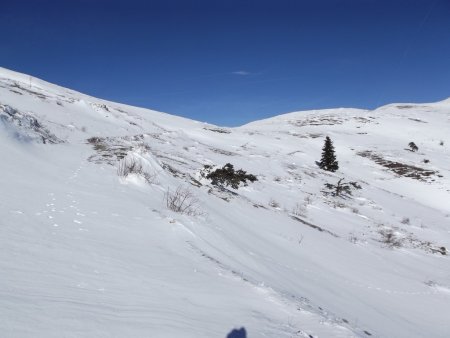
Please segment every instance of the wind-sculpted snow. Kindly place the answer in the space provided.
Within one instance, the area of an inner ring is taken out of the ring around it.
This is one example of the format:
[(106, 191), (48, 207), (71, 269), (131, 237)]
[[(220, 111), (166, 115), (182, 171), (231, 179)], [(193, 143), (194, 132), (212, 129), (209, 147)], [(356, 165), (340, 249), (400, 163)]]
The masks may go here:
[[(347, 108), (289, 113), (236, 128), (225, 128), (95, 98), (0, 68), (0, 144), (2, 197), (0, 201), (0, 336), (15, 337), (225, 337), (233, 332), (258, 337), (450, 337), (450, 278), (449, 259), (450, 237), (450, 100), (425, 104), (393, 104), (371, 111)], [(257, 181), (235, 189), (213, 185), (201, 172), (205, 165), (221, 168), (228, 163), (257, 177)], [(340, 168), (335, 174), (317, 168), (325, 136), (332, 138)], [(167, 195), (187, 191), (196, 213), (178, 213), (168, 209)], [(361, 186), (343, 199), (324, 191), (341, 180)], [(408, 151), (408, 143), (414, 142), (419, 150)]]
[(0, 105), (0, 122), (2, 122), (4, 126), (17, 140), (26, 141), (31, 141), (54, 144), (63, 142), (54, 135), (45, 127), (39, 122), (37, 118), (26, 112), (21, 112), (7, 105)]

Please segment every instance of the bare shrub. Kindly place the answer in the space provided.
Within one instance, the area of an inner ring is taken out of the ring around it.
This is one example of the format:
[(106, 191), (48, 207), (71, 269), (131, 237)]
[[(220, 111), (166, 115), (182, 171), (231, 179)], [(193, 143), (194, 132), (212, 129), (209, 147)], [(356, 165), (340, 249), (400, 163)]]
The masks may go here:
[(342, 201), (334, 200), (332, 202), (332, 207), (335, 209), (342, 209), (349, 208), (347, 204), (343, 203)]
[(441, 140), (439, 143), (440, 146), (443, 146), (444, 145), (444, 141)]
[(403, 246), (403, 243), (402, 238), (399, 238), (392, 229), (384, 229), (379, 231), (380, 236), (381, 234), (381, 239), (380, 241), (390, 248), (399, 248)]
[(120, 161), (118, 165), (117, 174), (121, 177), (125, 177), (129, 175), (129, 174), (133, 174), (142, 175), (143, 173), (143, 169), (142, 165), (140, 161), (133, 157), (125, 157)]
[(145, 180), (148, 184), (158, 184), (159, 182), (157, 180), (157, 173), (155, 172), (152, 173), (144, 172), (143, 171), (142, 175)]
[(304, 198), (305, 205), (311, 205), (313, 201), (312, 196), (308, 195)]
[(300, 216), (304, 217), (306, 215), (307, 211), (307, 210), (306, 206), (302, 205), (298, 203), (293, 207), (291, 213), (296, 216)]
[(410, 219), (407, 217), (403, 217), (403, 219), (401, 221), (402, 224), (409, 225), (410, 223)]
[(358, 243), (358, 240), (357, 236), (352, 233), (351, 232), (348, 238), (348, 239), (351, 243), (356, 244)]
[(275, 200), (272, 197), (269, 202), (269, 206), (275, 208), (280, 208), (280, 204)]
[(131, 156), (127, 156), (121, 160), (118, 165), (117, 172), (118, 176), (122, 177), (126, 177), (131, 174), (139, 175), (143, 177), (147, 183), (152, 184), (156, 182), (157, 173), (155, 172), (151, 173), (145, 170), (144, 169), (141, 160), (137, 158)]
[(141, 153), (145, 153), (151, 151), (151, 147), (146, 143), (144, 142), (140, 142), (136, 145), (135, 150)]
[(199, 207), (199, 201), (191, 191), (190, 189), (180, 186), (178, 186), (176, 190), (172, 192), (169, 187), (164, 196), (164, 198), (167, 208), (175, 212), (188, 215), (195, 216), (201, 214)]

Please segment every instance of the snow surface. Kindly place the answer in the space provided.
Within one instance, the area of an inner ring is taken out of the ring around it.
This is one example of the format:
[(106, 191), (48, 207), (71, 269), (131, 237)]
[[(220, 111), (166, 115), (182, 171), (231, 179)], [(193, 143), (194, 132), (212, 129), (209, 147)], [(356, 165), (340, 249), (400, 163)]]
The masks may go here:
[[(450, 153), (450, 100), (426, 104), (393, 104), (371, 111), (345, 108), (291, 113), (233, 128), (223, 128), (154, 111), (101, 100), (24, 75), (0, 68), (0, 185), (3, 193), (0, 202), (0, 332), (2, 337), (225, 337), (234, 328), (245, 327), (249, 337), (450, 337)], [(258, 181), (233, 192), (212, 187), (199, 173), (205, 164), (221, 166), (228, 162), (258, 176)], [(188, 216), (168, 210), (163, 197), (168, 189), (174, 191), (179, 185), (189, 189), (199, 199), (199, 213)], [(333, 139), (341, 169), (335, 173), (323, 172), (316, 166), (326, 134)], [(335, 183), (342, 177), (363, 186), (347, 199), (323, 195), (324, 183)], [(147, 181), (139, 175), (117, 176), (117, 169), (122, 158), (138, 160), (151, 178)], [(399, 245), (393, 249), (382, 240), (385, 233), (391, 233)], [(407, 174), (391, 171), (393, 162), (408, 166)], [(420, 148), (416, 153), (406, 150), (412, 140)], [(93, 137), (101, 138), (99, 143), (86, 141)]]

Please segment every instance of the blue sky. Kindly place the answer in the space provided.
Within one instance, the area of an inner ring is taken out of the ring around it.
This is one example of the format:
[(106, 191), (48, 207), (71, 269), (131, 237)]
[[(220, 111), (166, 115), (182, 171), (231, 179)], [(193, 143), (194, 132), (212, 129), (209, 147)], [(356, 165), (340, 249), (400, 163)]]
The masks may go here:
[(68, 1), (22, 0), (1, 1), (0, 20), (0, 66), (19, 71), (101, 98), (154, 109), (220, 125), (235, 126), (254, 120), (298, 110), (337, 107), (373, 108), (391, 102), (430, 102), (450, 97), (450, 0), (308, 0), (202, 1), (175, 0), (155, 1), (76, 0)]

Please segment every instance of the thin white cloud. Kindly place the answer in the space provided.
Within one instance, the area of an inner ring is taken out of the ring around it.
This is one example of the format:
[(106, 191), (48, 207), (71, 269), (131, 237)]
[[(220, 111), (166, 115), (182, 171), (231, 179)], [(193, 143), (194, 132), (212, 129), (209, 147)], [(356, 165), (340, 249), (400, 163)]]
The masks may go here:
[(243, 70), (238, 70), (240, 71), (233, 71), (232, 74), (236, 75), (247, 76), (245, 75), (250, 75), (251, 73), (247, 71)]

